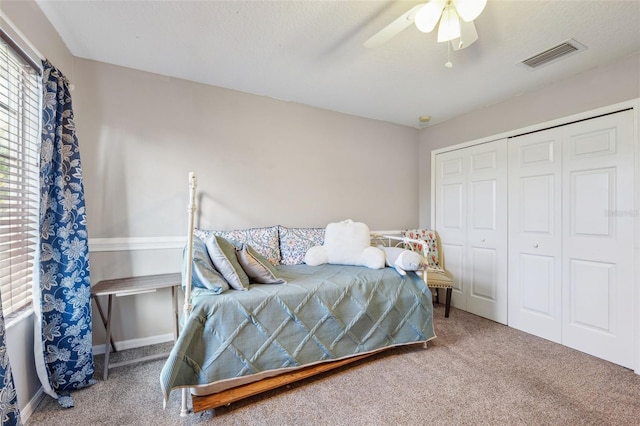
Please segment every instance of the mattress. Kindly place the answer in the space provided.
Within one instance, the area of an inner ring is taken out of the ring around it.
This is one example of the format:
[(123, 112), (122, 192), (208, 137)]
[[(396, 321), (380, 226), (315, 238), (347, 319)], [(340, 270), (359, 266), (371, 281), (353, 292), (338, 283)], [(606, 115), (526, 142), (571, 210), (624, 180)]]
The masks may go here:
[(181, 318), (182, 330), (161, 372), (161, 386), (166, 401), (172, 389), (188, 387), (196, 394), (212, 393), (283, 372), (319, 363), (377, 351), (385, 348), (428, 341), (434, 337), (431, 293), (424, 282), (413, 272), (401, 277), (392, 267), (375, 270), (365, 267), (327, 264), (319, 266), (297, 265), (277, 267), (280, 276), (286, 280), (285, 284), (253, 284), (248, 291), (232, 290), (216, 295), (204, 289), (192, 289), (192, 311), (188, 318)]

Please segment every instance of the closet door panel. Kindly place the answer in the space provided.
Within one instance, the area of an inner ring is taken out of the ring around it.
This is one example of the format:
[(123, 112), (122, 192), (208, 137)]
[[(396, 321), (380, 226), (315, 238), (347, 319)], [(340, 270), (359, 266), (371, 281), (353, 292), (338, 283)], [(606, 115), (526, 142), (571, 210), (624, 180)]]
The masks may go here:
[(616, 205), (615, 192), (615, 186), (616, 168), (605, 168), (604, 169), (584, 170), (569, 173), (570, 199), (569, 213), (570, 235), (574, 237), (599, 237), (615, 239), (615, 235), (612, 234), (614, 224), (613, 215), (608, 213), (614, 210)]
[(614, 303), (617, 297), (615, 280), (616, 266), (610, 263), (588, 261), (573, 259), (569, 259), (570, 276), (569, 291), (572, 297), (569, 313), (569, 320), (571, 324), (597, 332), (615, 336), (616, 331), (615, 320), (615, 308)]
[(496, 275), (497, 268), (497, 255), (496, 250), (482, 247), (471, 247), (469, 251), (470, 257), (470, 274), (469, 280), (470, 286), (470, 297), (483, 299), (491, 303), (495, 303), (497, 290), (495, 284), (498, 278)]
[(443, 218), (442, 225), (445, 229), (452, 231), (464, 231), (464, 225), (463, 221), (464, 215), (464, 202), (463, 198), (464, 194), (464, 189), (462, 183), (453, 183), (451, 184), (443, 184), (441, 187), (441, 201)]
[(552, 174), (520, 177), (519, 190), (520, 199), (516, 201), (519, 203), (520, 211), (521, 232), (531, 235), (541, 235), (553, 237), (554, 233), (554, 204), (555, 176)]
[(440, 237), (445, 268), (452, 275), (454, 282), (452, 305), (475, 314), (506, 324), (507, 320), (507, 213), (506, 209), (507, 171), (507, 157), (506, 140), (499, 140), (439, 154), (435, 156), (435, 227)]
[(549, 320), (553, 320), (555, 312), (560, 303), (556, 298), (554, 290), (559, 284), (554, 281), (555, 273), (554, 268), (555, 264), (554, 257), (550, 256), (545, 256), (524, 254), (520, 254), (519, 259), (519, 268), (521, 272), (520, 280), (521, 296), (520, 304), (522, 309), (526, 311), (531, 315), (535, 315)]
[(466, 309), (465, 282), (466, 254), (466, 232), (467, 210), (465, 205), (467, 197), (465, 172), (468, 159), (463, 150), (458, 150), (436, 155), (436, 170), (436, 229), (440, 237), (442, 250), (442, 258), (446, 269), (451, 275), (454, 281), (454, 287), (452, 291), (452, 305), (462, 309)]
[(474, 213), (470, 219), (471, 221), (470, 226), (472, 230), (477, 231), (485, 230), (491, 232), (496, 231), (496, 209), (497, 205), (496, 201), (497, 197), (496, 188), (497, 183), (495, 179), (472, 182), (471, 195), (472, 197), (471, 204)]
[(509, 139), (509, 283), (508, 322), (510, 326), (556, 342), (561, 341), (561, 196), (561, 134), (559, 130), (551, 130)]
[(634, 170), (633, 115), (630, 110), (566, 126), (564, 132), (563, 190), (566, 195), (563, 210), (563, 344), (630, 368), (634, 366), (633, 353), (634, 330), (633, 243), (634, 225), (633, 174)]
[(470, 157), (467, 179), (468, 192), (467, 203), (467, 272), (468, 276), (467, 311), (504, 324), (507, 324), (507, 208), (505, 195), (507, 190), (507, 159), (506, 140), (500, 140), (467, 148)]

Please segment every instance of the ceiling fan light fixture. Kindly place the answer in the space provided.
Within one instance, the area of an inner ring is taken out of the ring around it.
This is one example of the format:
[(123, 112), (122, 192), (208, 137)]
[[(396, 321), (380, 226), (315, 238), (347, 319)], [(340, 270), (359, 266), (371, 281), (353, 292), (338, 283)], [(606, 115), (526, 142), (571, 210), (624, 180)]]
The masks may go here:
[(427, 33), (432, 32), (438, 22), (447, 1), (445, 0), (432, 0), (418, 10), (415, 16), (415, 21), (416, 27), (422, 32)]
[(462, 19), (466, 22), (474, 21), (482, 12), (486, 6), (487, 0), (453, 0), (453, 3), (461, 19)]
[(438, 30), (437, 42), (444, 42), (459, 38), (461, 37), (460, 20), (455, 8), (451, 5), (448, 5), (443, 11)]

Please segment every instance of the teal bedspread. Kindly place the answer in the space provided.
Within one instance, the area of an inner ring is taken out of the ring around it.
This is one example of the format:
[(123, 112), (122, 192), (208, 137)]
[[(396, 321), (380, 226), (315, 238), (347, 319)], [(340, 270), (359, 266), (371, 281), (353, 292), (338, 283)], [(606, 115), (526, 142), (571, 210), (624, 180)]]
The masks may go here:
[(161, 372), (161, 385), (166, 400), (171, 390), (181, 387), (196, 387), (243, 376), (249, 376), (268, 371), (308, 365), (324, 361), (330, 361), (394, 346), (427, 341), (434, 337), (431, 293), (423, 281), (413, 272), (402, 278), (393, 268), (374, 270), (359, 266), (327, 265), (318, 266), (297, 265), (277, 267), (286, 284), (252, 284), (249, 291), (230, 290), (216, 296), (203, 289), (194, 289), (192, 314), (185, 320), (179, 338)]

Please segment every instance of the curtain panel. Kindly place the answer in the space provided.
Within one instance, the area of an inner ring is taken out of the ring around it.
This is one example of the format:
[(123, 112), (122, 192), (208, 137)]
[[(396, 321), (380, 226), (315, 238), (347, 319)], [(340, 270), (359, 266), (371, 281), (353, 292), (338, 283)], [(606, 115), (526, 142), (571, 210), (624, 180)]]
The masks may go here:
[(34, 286), (34, 309), (37, 315), (35, 352), (38, 374), (46, 393), (57, 399), (62, 407), (72, 407), (74, 403), (68, 391), (82, 388), (93, 384), (94, 363), (92, 349), (92, 334), (89, 254), (84, 193), (80, 156), (68, 79), (45, 59), (43, 65), (42, 137), (40, 175), (40, 214), (39, 285)]
[(0, 302), (0, 380), (2, 384), (0, 391), (0, 420), (3, 426), (8, 426), (21, 425), (19, 409), (15, 387), (10, 366), (9, 357), (6, 346), (5, 331), (5, 323)]

